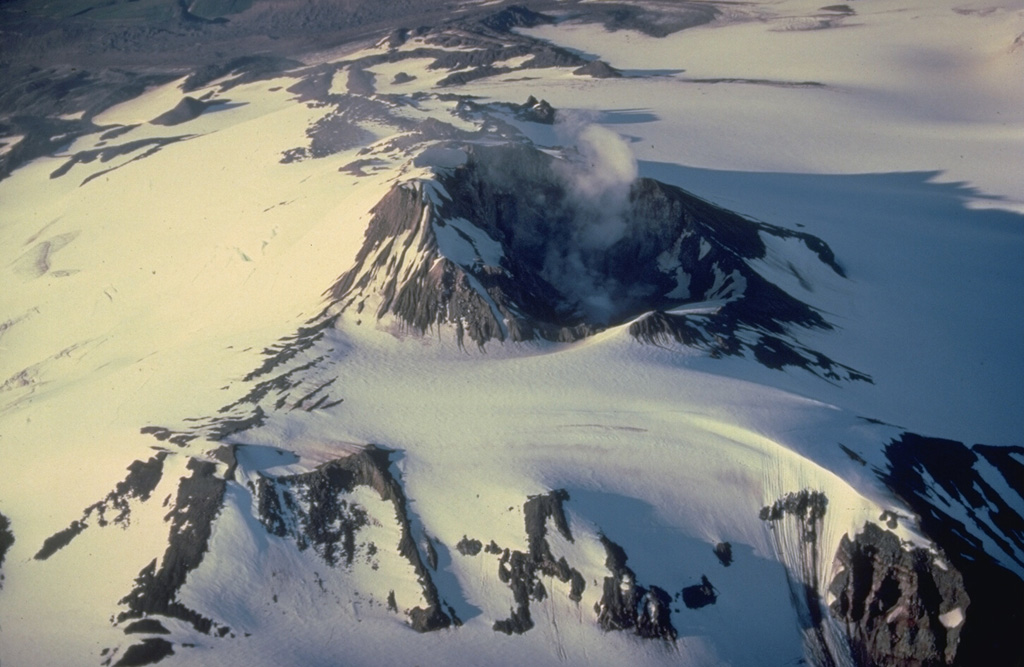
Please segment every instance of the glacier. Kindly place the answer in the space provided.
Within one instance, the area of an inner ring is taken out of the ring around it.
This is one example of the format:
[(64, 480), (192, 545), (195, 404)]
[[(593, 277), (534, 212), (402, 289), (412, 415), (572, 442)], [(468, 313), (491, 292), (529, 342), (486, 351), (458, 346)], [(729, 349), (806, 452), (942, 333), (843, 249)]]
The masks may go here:
[(826, 7), (800, 0), (754, 2), (465, 4), (456, 11), (370, 9), (347, 28), (333, 27), (342, 4), (311, 3), (308, 16), (287, 3), (194, 3), (173, 30), (133, 43), (138, 17), (86, 12), (81, 35), (109, 29), (122, 50), (73, 52), (83, 72), (70, 71), (30, 40), (36, 21), (71, 27), (79, 20), (21, 0), (0, 9), (12, 34), (8, 91), (0, 99), (0, 469), (0, 664), (498, 664), (877, 665), (1019, 664), (1024, 570), (1024, 423), (1019, 404), (1024, 251), (1022, 11), (1012, 3), (863, 1)]

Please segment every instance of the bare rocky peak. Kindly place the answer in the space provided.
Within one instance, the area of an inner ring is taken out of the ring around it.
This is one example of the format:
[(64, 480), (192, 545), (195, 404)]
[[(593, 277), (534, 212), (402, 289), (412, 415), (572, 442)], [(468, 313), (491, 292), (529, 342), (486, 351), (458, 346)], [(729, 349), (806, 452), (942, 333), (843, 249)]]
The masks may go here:
[[(447, 147), (466, 155), (458, 167), (438, 169), (434, 180), (396, 185), (375, 208), (354, 267), (340, 277), (328, 294), (346, 312), (375, 320), (393, 317), (414, 332), (451, 328), (461, 344), (466, 336), (480, 347), (491, 341), (577, 340), (600, 330), (629, 323), (634, 337), (649, 342), (671, 340), (708, 349), (715, 355), (753, 352), (759, 361), (773, 367), (796, 365), (829, 377), (866, 379), (862, 375), (796, 345), (788, 335), (793, 327), (830, 328), (819, 312), (762, 277), (750, 264), (766, 255), (765, 236), (797, 239), (838, 275), (843, 272), (827, 245), (816, 237), (753, 221), (708, 203), (679, 188), (652, 179), (625, 177), (601, 156), (571, 152), (556, 158), (523, 141), (492, 145), (454, 142)], [(737, 335), (740, 330), (755, 332), (757, 342), (751, 345)]]

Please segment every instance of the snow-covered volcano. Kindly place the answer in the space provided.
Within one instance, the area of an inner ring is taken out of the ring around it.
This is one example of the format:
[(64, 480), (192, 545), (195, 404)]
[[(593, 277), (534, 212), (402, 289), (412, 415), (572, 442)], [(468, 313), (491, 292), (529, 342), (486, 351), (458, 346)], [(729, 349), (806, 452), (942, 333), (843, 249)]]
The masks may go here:
[[(581, 152), (559, 160), (528, 143), (433, 145), (418, 158), (423, 162), (435, 156), (458, 165), (439, 169), (429, 180), (396, 184), (375, 208), (354, 266), (337, 281), (330, 294), (341, 310), (379, 321), (390, 316), (421, 335), (436, 327), (452, 327), (460, 346), (467, 337), (483, 348), (489, 340), (519, 342), (538, 339), (569, 342), (626, 322), (635, 337), (652, 343), (664, 338), (709, 349), (714, 356), (752, 351), (757, 360), (774, 367), (797, 365), (836, 378), (867, 378), (780, 337), (791, 326), (830, 329), (823, 315), (762, 277), (751, 265), (769, 252), (762, 235), (775, 240), (794, 239), (839, 277), (844, 275), (827, 243), (808, 234), (749, 220), (701, 200), (680, 189), (651, 179), (637, 179), (627, 146), (617, 136), (592, 126), (585, 131)], [(803, 280), (791, 261), (787, 260), (794, 277)]]
[(824, 7), (800, 2), (643, 4), (413, 5), (398, 19), (362, 2), (81, 5), (78, 18), (20, 0), (1, 9), (10, 30), (10, 83), (0, 97), (0, 470), (0, 661), (5, 665), (344, 665), (409, 664), (963, 665), (1020, 663), (1024, 586), (1024, 456), (1018, 400), (1024, 240), (1020, 184), (1023, 14), (1016, 7), (942, 2), (908, 8), (882, 0)]

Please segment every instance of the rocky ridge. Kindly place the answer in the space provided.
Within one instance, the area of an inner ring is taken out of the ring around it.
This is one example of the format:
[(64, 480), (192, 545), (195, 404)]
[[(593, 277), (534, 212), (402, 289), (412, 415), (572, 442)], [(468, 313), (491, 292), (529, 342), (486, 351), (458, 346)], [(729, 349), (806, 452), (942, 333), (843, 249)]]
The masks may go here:
[(621, 197), (614, 201), (589, 202), (574, 184), (581, 177), (571, 156), (558, 159), (521, 142), (502, 145), (445, 143), (464, 162), (454, 168), (438, 168), (436, 180), (396, 185), (375, 208), (354, 266), (340, 277), (328, 293), (340, 313), (379, 321), (391, 317), (418, 334), (451, 327), (460, 346), (470, 340), (482, 349), (488, 342), (573, 341), (622, 323), (637, 340), (653, 343), (675, 342), (707, 350), (712, 356), (749, 354), (769, 368), (796, 366), (831, 379), (866, 380), (867, 376), (803, 346), (794, 339), (793, 328), (826, 329), (831, 326), (820, 313), (763, 278), (750, 264), (767, 253), (762, 236), (796, 239), (837, 275), (844, 273), (826, 243), (812, 236), (752, 221), (701, 200), (676, 187), (645, 178), (621, 184)]

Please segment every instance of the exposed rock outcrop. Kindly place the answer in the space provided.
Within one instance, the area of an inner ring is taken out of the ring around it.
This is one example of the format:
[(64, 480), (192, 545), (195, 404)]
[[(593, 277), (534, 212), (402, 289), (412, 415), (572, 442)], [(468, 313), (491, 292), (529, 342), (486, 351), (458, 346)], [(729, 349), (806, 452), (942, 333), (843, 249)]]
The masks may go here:
[(152, 119), (150, 123), (154, 125), (171, 126), (182, 124), (192, 120), (200, 116), (211, 103), (210, 102), (197, 99), (190, 96), (185, 96), (181, 100), (174, 108)]
[(171, 633), (159, 620), (146, 618), (134, 621), (127, 625), (124, 629), (125, 634), (157, 634), (166, 635)]
[(304, 66), (301, 61), (279, 56), (260, 54), (236, 57), (229, 60), (211, 63), (198, 68), (186, 78), (182, 85), (183, 92), (191, 92), (206, 87), (217, 79), (230, 78), (219, 85), (221, 90), (256, 81), (274, 77), (285, 71)]
[(483, 544), (480, 540), (472, 539), (465, 536), (456, 544), (456, 550), (460, 553), (467, 556), (474, 556), (480, 553), (483, 548)]
[(116, 157), (138, 153), (128, 160), (109, 168), (92, 173), (82, 181), (82, 185), (135, 161), (143, 160), (159, 152), (164, 147), (188, 139), (188, 134), (169, 137), (156, 137), (139, 139), (114, 146), (88, 149), (82, 150), (72, 154), (65, 162), (50, 173), (51, 179), (64, 177), (76, 164), (89, 164), (99, 160), (102, 164)]
[(173, 643), (161, 638), (147, 638), (137, 644), (131, 645), (114, 665), (116, 667), (139, 667), (156, 663), (167, 657), (174, 655)]
[(532, 95), (521, 105), (513, 105), (512, 109), (517, 118), (531, 122), (549, 125), (553, 125), (556, 119), (556, 110), (545, 100), (538, 100)]
[(500, 33), (510, 33), (513, 28), (524, 27), (533, 27), (544, 24), (549, 24), (555, 22), (552, 17), (532, 10), (521, 5), (511, 5), (479, 21), (483, 26)]
[(830, 613), (845, 624), (854, 661), (859, 665), (884, 667), (955, 665), (959, 638), (970, 604), (960, 573), (943, 559), (921, 548), (904, 548), (895, 534), (868, 522), (863, 532), (854, 537), (844, 536), (836, 555), (835, 576), (829, 586), (829, 595), (835, 599), (829, 606)]
[(400, 484), (390, 472), (390, 451), (370, 445), (355, 454), (328, 462), (308, 473), (276, 477), (260, 476), (254, 487), (259, 519), (270, 533), (295, 540), (300, 549), (313, 548), (330, 566), (351, 565), (355, 552), (357, 531), (369, 522), (366, 509), (341, 497), (359, 486), (367, 486), (377, 492), (382, 500), (392, 503), (400, 528), (399, 542), (396, 546), (400, 554), (410, 562), (419, 580), (426, 606), (413, 608), (409, 612), (411, 626), (420, 633), (449, 627), (453, 621), (445, 612), (437, 590), (414, 539), (407, 510), (407, 501)]
[(1007, 604), (1007, 600), (1024, 600), (1024, 511), (1024, 447), (969, 446), (959, 442), (905, 433), (886, 447), (887, 468), (877, 471), (884, 482), (918, 515), (922, 531), (941, 548), (951, 569), (959, 571), (971, 603), (960, 632), (955, 664), (965, 666), (991, 664), (995, 656), (1006, 659), (1004, 664), (1018, 664), (1024, 653), (1024, 605)]
[(357, 67), (353, 67), (348, 71), (347, 90), (350, 94), (367, 95), (372, 95), (375, 91), (375, 75), (371, 72)]
[(933, 667), (977, 664), (960, 653), (961, 637), (973, 612), (973, 597), (954, 559), (927, 549), (904, 544), (895, 533), (868, 521), (857, 536), (843, 535), (834, 555), (831, 578), (827, 583), (827, 615), (820, 584), (824, 568), (821, 537), (829, 501), (821, 492), (807, 490), (789, 494), (761, 510), (760, 518), (772, 524), (791, 522), (774, 530), (776, 546), (786, 566), (793, 602), (801, 618), (811, 662), (824, 665), (854, 664), (875, 667)]
[(700, 584), (689, 586), (682, 589), (681, 594), (684, 603), (688, 608), (695, 609), (714, 604), (717, 600), (717, 591), (705, 575), (702, 575)]
[(594, 78), (617, 78), (622, 76), (621, 72), (604, 61), (595, 59), (584, 65), (574, 70), (573, 74), (579, 76), (590, 76)]
[(128, 608), (117, 616), (119, 622), (131, 619), (140, 619), (150, 615), (161, 615), (185, 621), (201, 632), (209, 633), (215, 625), (213, 621), (190, 609), (177, 600), (177, 593), (184, 584), (189, 573), (200, 565), (206, 553), (214, 521), (222, 507), (226, 481), (216, 475), (216, 464), (191, 458), (187, 465), (192, 475), (181, 479), (173, 508), (167, 517), (171, 523), (167, 549), (159, 562), (155, 559), (141, 571), (131, 592), (119, 602)]
[(732, 562), (733, 558), (732, 547), (729, 542), (723, 542), (716, 544), (714, 551), (715, 555), (723, 566), (728, 567)]
[(629, 630), (641, 637), (676, 640), (677, 632), (671, 621), (671, 596), (664, 590), (656, 586), (645, 588), (637, 583), (635, 574), (626, 564), (628, 558), (623, 548), (602, 534), (601, 540), (606, 552), (606, 566), (612, 575), (604, 578), (602, 598), (595, 605), (599, 625), (605, 630)]
[[(162, 479), (164, 462), (168, 452), (159, 452), (146, 461), (136, 460), (129, 465), (127, 476), (102, 500), (86, 508), (81, 518), (71, 522), (68, 527), (47, 538), (34, 557), (37, 560), (46, 560), (70, 543), (76, 537), (89, 527), (91, 520), (102, 528), (111, 523), (125, 528), (130, 524), (131, 508), (131, 501), (146, 501)], [(108, 516), (116, 512), (112, 518)]]
[(2, 569), (5, 558), (8, 551), (15, 541), (14, 534), (12, 529), (10, 520), (0, 512), (0, 588), (2, 588), (4, 577)]
[(555, 560), (547, 540), (547, 521), (551, 519), (562, 536), (571, 542), (573, 538), (564, 513), (563, 502), (570, 500), (566, 490), (556, 490), (544, 495), (531, 496), (524, 505), (525, 525), (529, 548), (527, 552), (504, 550), (499, 561), (498, 577), (511, 588), (516, 607), (511, 610), (510, 618), (494, 622), (493, 629), (508, 634), (522, 634), (534, 626), (530, 611), (530, 600), (542, 600), (549, 595), (538, 575), (547, 575), (570, 585), (569, 599), (580, 602), (585, 586), (585, 581), (580, 573), (569, 565), (564, 557)]
[(798, 610), (807, 615), (810, 623), (813, 627), (819, 627), (822, 619), (820, 593), (816, 588), (821, 570), (821, 558), (819, 537), (828, 505), (828, 499), (824, 493), (806, 489), (799, 492), (788, 494), (771, 505), (761, 509), (760, 517), (763, 521), (778, 522), (789, 516), (796, 524), (801, 550), (798, 560), (799, 564), (798, 581), (791, 580), (790, 584)]

